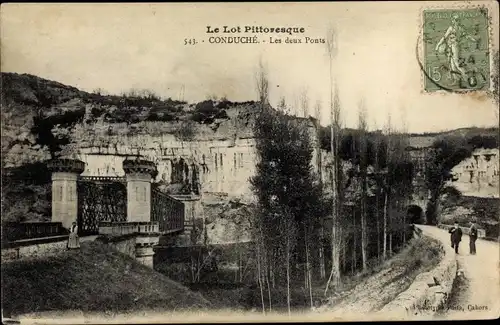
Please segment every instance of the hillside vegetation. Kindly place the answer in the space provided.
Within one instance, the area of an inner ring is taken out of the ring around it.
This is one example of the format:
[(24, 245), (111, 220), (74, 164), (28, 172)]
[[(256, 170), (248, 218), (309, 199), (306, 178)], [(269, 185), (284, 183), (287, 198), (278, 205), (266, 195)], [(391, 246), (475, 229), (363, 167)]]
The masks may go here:
[(43, 258), (2, 263), (2, 307), (5, 313), (15, 315), (26, 313), (60, 310), (104, 311), (113, 312), (152, 309), (165, 311), (197, 309), (211, 307), (210, 303), (199, 294), (194, 292), (145, 266), (138, 263), (134, 259), (95, 242), (85, 242), (80, 250), (64, 252), (60, 255)]
[(28, 74), (2, 73), (1, 119), (2, 137), (1, 165), (2, 169), (2, 221), (50, 221), (50, 203), (51, 199), (50, 174), (45, 165), (47, 160), (64, 155), (70, 156), (82, 147), (110, 147), (134, 135), (155, 136), (169, 136), (170, 140), (190, 141), (196, 138), (222, 140), (251, 136), (252, 112), (255, 108), (255, 102), (234, 103), (224, 99), (208, 99), (199, 103), (192, 104), (167, 98), (163, 99), (151, 92), (133, 90), (120, 95), (104, 95), (99, 91), (92, 93), (81, 91), (76, 88)]
[[(65, 147), (83, 140), (91, 143), (93, 138), (115, 136), (126, 136), (140, 134), (152, 135), (171, 134), (182, 140), (189, 140), (201, 133), (204, 138), (233, 138), (237, 132), (240, 137), (247, 137), (251, 128), (252, 112), (256, 108), (253, 101), (238, 103), (231, 102), (226, 99), (210, 99), (193, 104), (168, 98), (163, 99), (151, 92), (132, 90), (120, 95), (103, 95), (99, 92), (90, 93), (56, 82), (25, 74), (2, 73), (2, 166), (17, 166), (58, 156)], [(99, 143), (104, 146), (109, 144)]]
[(499, 212), (500, 206), (500, 198), (491, 198), (467, 196), (456, 196), (448, 195), (442, 199), (442, 209), (439, 222), (445, 224), (452, 224), (457, 221), (461, 226), (470, 227), (470, 220), (476, 220), (478, 226), (486, 231), (486, 237), (496, 239), (500, 235), (499, 230), (500, 216)]

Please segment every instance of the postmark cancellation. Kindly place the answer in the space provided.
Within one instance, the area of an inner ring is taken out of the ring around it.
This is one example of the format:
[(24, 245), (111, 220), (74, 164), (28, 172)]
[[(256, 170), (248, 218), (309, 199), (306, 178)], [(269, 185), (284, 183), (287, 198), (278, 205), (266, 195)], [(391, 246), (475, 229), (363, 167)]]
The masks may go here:
[(460, 92), (467, 91), (488, 90), (490, 85), (490, 48), (489, 9), (485, 7), (475, 7), (471, 8), (437, 9), (424, 9), (422, 13), (422, 68), (424, 76), (424, 89), (428, 92), (443, 90)]

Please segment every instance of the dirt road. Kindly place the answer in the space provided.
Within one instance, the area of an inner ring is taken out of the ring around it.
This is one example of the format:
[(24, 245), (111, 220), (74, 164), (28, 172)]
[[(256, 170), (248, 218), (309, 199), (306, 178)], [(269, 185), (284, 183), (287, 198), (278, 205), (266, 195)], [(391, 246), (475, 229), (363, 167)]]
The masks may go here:
[[(473, 319), (496, 318), (500, 316), (500, 246), (498, 243), (480, 239), (476, 240), (477, 255), (469, 255), (469, 236), (464, 234), (459, 247), (459, 252), (456, 256), (458, 265), (457, 269), (458, 276), (454, 290), (452, 292), (447, 309), (442, 313), (441, 317), (448, 319)], [(425, 233), (441, 240), (443, 244), (450, 245), (450, 236), (447, 231), (435, 227), (427, 226), (419, 226)]]

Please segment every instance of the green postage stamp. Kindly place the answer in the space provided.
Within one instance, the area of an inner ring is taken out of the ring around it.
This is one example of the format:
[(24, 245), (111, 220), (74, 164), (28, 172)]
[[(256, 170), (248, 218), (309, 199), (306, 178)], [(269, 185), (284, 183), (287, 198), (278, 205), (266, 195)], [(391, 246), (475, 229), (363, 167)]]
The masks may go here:
[(471, 9), (429, 9), (423, 11), (423, 49), (424, 86), (426, 91), (446, 90), (450, 91), (487, 90), (490, 82), (489, 27), (489, 17), (487, 8), (473, 8)]

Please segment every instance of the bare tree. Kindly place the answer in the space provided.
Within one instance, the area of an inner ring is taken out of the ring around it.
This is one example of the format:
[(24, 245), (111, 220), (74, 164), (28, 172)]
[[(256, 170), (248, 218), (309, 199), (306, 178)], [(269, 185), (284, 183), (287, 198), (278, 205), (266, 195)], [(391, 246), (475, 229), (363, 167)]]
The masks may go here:
[[(326, 277), (325, 262), (324, 249), (323, 245), (324, 233), (324, 224), (321, 220), (320, 225), (319, 242), (319, 246), (318, 244), (319, 250), (318, 254), (319, 256), (320, 278), (323, 279)], [(318, 124), (321, 119), (321, 102), (319, 99), (316, 103), (315, 108), (315, 117), (318, 122)], [(319, 171), (319, 180), (322, 186), (322, 170), (320, 166)], [(319, 127), (318, 130), (318, 139), (320, 138), (319, 133)]]
[(296, 116), (300, 116), (300, 94), (299, 96), (296, 92), (293, 97), (293, 103), (291, 106), (291, 113)]
[(322, 108), (321, 101), (319, 100), (317, 100), (314, 107), (314, 115), (318, 122), (321, 121), (321, 112)]
[(92, 92), (93, 94), (100, 95), (107, 95), (107, 92), (103, 89), (99, 87), (99, 88), (94, 89)]
[(341, 240), (339, 208), (339, 189), (338, 182), (340, 160), (338, 156), (338, 152), (340, 133), (340, 112), (341, 114), (340, 102), (338, 98), (338, 87), (335, 82), (335, 99), (334, 96), (333, 68), (333, 61), (337, 54), (337, 37), (335, 29), (331, 28), (328, 32), (327, 37), (327, 51), (329, 60), (330, 84), (330, 101), (331, 123), (331, 138), (330, 142), (333, 165), (332, 168), (332, 191), (333, 195), (332, 200), (332, 236), (331, 240), (332, 252), (332, 262), (330, 275), (325, 290), (325, 296), (331, 284), (337, 288), (340, 284), (340, 244)]
[[(377, 125), (375, 120), (374, 131), (374, 141), (373, 145), (374, 149), (374, 167), (375, 173), (378, 177), (381, 175), (380, 160), (379, 154), (380, 152), (381, 139)], [(380, 259), (381, 248), (380, 237), (380, 204), (379, 206), (380, 200), (380, 186), (377, 187), (375, 194), (375, 210), (377, 241), (377, 259), (381, 260)]]
[(263, 241), (259, 240), (262, 236), (261, 234), (262, 232), (260, 228), (260, 222), (259, 225), (259, 233), (256, 244), (257, 248), (257, 259), (256, 257), (257, 263), (257, 276), (260, 292), (262, 308), (262, 311), (265, 315), (265, 308), (264, 297), (262, 279), (262, 273), (261, 258), (262, 254), (261, 249), (262, 242)]
[(217, 94), (213, 93), (210, 93), (206, 95), (206, 100), (210, 100), (216, 102), (214, 101), (218, 101), (219, 97), (218, 98)]
[(314, 307), (313, 303), (312, 292), (312, 269), (310, 261), (309, 237), (307, 235), (310, 230), (308, 228), (305, 233), (306, 233), (305, 238), (306, 246), (305, 244), (306, 250), (306, 274), (307, 278), (306, 282), (306, 286), (309, 290), (310, 305), (312, 309)]
[(361, 196), (361, 241), (362, 263), (362, 267), (364, 271), (367, 267), (367, 223), (366, 219), (367, 209), (367, 149), (367, 125), (366, 108), (363, 99), (358, 104), (358, 110), (359, 108), (358, 117), (358, 128), (360, 133), (360, 137), (359, 141), (360, 145), (359, 151), (360, 157), (360, 167), (362, 187)]
[(295, 237), (295, 231), (293, 221), (293, 216), (286, 210), (284, 214), (285, 218), (284, 223), (286, 239), (286, 243), (285, 247), (286, 253), (286, 269), (287, 291), (287, 301), (288, 315), (291, 316), (291, 295), (290, 291), (291, 279), (291, 274), (290, 270), (291, 266), (291, 254), (293, 247), (292, 241)]
[(185, 85), (183, 83), (182, 85), (179, 92), (178, 99), (179, 101), (183, 102), (184, 100), (185, 89)]
[(304, 87), (300, 95), (300, 106), (303, 118), (304, 117), (308, 117), (309, 111), (309, 102), (308, 91), (306, 87)]
[(256, 76), (256, 84), (257, 92), (261, 106), (261, 109), (265, 109), (264, 108), (269, 102), (269, 83), (268, 72), (267, 68), (262, 61), (260, 58), (259, 63), (258, 70)]
[(278, 110), (284, 112), (288, 112), (289, 109), (288, 109), (285, 97), (283, 95), (280, 99), (279, 104), (278, 102), (277, 108)]
[[(253, 233), (256, 235), (255, 242), (257, 246), (257, 262), (258, 282), (260, 290), (263, 314), (265, 311), (263, 283), (265, 281), (267, 285), (269, 298), (269, 307), (271, 310), (271, 296), (268, 276), (266, 276), (268, 268), (265, 249), (261, 246), (264, 242), (264, 237), (262, 229), (263, 226), (261, 220), (258, 220), (256, 225), (258, 229)], [(268, 72), (261, 59), (259, 60), (258, 69), (256, 75), (256, 88), (259, 99), (262, 113), (265, 110), (268, 104), (269, 94), (269, 87)]]
[[(383, 259), (386, 260), (387, 256), (388, 244), (388, 240), (391, 240), (388, 234), (389, 212), (388, 214), (389, 198), (389, 193), (390, 189), (387, 183), (388, 172), (385, 180), (384, 193), (384, 203), (383, 232)], [(392, 145), (391, 136), (392, 138), (391, 114), (388, 114), (387, 120), (384, 132), (387, 140), (387, 153), (386, 161), (390, 161), (391, 157)], [(389, 244), (389, 250), (391, 249)]]
[[(409, 152), (406, 150), (409, 146), (408, 123), (406, 109), (404, 106), (400, 106), (401, 122), (402, 127), (400, 135), (400, 141), (399, 145), (401, 160), (401, 162), (410, 162)], [(406, 219), (407, 215), (404, 209), (408, 206), (409, 202), (409, 198), (408, 194), (410, 189), (407, 188), (402, 191), (403, 198), (402, 196), (403, 211), (402, 216), (403, 214), (403, 226), (401, 230), (402, 232), (402, 240), (404, 244), (406, 241), (406, 225), (407, 221)]]

